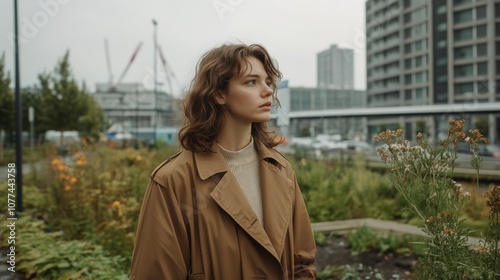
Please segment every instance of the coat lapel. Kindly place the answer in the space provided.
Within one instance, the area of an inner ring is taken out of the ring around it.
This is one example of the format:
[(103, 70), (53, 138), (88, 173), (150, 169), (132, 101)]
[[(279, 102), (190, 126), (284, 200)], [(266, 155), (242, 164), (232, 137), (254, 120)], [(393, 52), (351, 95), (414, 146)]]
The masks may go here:
[[(279, 261), (280, 259), (275, 248), (274, 244), (270, 239), (263, 226), (259, 221), (237, 181), (234, 175), (230, 172), (226, 162), (219, 150), (216, 144), (212, 149), (215, 153), (207, 155), (195, 154), (195, 159), (199, 175), (201, 179), (205, 180), (219, 173), (223, 173), (222, 177), (210, 194), (214, 200), (239, 226), (268, 251)], [(264, 213), (264, 221), (266, 217)]]
[(261, 188), (262, 194), (264, 217), (264, 228), (279, 257), (281, 257), (284, 249), (285, 237), (287, 233), (293, 210), (294, 198), (294, 182), (290, 179), (285, 177), (279, 168), (284, 168), (284, 158), (268, 148), (261, 144), (259, 148), (261, 158), (260, 163)]
[(273, 256), (279, 260), (279, 258), (273, 245), (263, 227), (250, 205), (236, 179), (232, 173), (228, 172), (222, 178), (219, 183), (211, 193), (212, 197), (219, 206), (228, 214), (233, 218), (236, 223), (254, 239), (272, 254)]

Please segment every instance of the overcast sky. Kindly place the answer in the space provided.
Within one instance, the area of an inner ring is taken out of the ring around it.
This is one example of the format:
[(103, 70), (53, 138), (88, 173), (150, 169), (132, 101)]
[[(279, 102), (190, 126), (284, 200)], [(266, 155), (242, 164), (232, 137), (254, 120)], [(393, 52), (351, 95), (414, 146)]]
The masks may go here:
[[(355, 57), (355, 89), (366, 89), (365, 34), (365, 0), (188, 0), (149, 0), (145, 1), (117, 0), (18, 0), (19, 9), (21, 86), (35, 85), (39, 73), (52, 71), (66, 51), (70, 50), (70, 62), (74, 78), (79, 82), (85, 82), (89, 90), (93, 91), (96, 83), (108, 82), (110, 76), (106, 61), (105, 40), (108, 41), (112, 74), (115, 82), (119, 79), (135, 49), (142, 42), (141, 49), (122, 82), (140, 82), (149, 87), (154, 76), (154, 30), (152, 19), (157, 21), (157, 39), (167, 61), (174, 73), (180, 86), (173, 82), (174, 94), (178, 95), (181, 88), (187, 86), (192, 78), (196, 62), (205, 51), (221, 43), (232, 42), (256, 43), (263, 44), (278, 62), (280, 69), (292, 87), (303, 86), (316, 87), (316, 54), (333, 44), (353, 49)], [(5, 52), (7, 69), (14, 77), (13, 0), (1, 0), (0, 8), (0, 52)], [(158, 82), (166, 82), (161, 62), (158, 58)]]

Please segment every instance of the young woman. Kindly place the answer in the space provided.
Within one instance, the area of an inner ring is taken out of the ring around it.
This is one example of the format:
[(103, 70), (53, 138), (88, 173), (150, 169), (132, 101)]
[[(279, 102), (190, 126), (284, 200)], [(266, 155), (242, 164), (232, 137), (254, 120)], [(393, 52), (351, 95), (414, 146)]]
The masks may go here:
[(276, 97), (276, 86), (282, 75), (265, 49), (259, 45), (229, 44), (215, 48), (206, 53), (198, 63), (196, 73), (184, 102), (185, 124), (180, 131), (179, 138), (183, 150), (159, 165), (153, 173), (144, 197), (138, 226), (131, 270), (131, 279), (211, 279), (215, 280), (264, 279), (315, 279), (315, 243), (307, 211), (293, 170), (289, 162), (272, 147), (276, 145), (266, 123), (270, 118), (271, 105), (279, 103)]

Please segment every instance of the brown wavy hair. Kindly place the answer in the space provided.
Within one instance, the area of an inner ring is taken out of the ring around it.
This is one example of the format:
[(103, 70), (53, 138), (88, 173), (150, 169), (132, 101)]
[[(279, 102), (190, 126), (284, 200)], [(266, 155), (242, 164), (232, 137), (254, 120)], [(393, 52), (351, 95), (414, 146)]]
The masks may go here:
[[(267, 74), (271, 80), (271, 86), (274, 90), (272, 96), (273, 104), (280, 106), (277, 96), (277, 85), (281, 79), (282, 75), (275, 60), (271, 58), (268, 52), (263, 46), (256, 44), (247, 45), (243, 44), (224, 44), (205, 53), (198, 62), (195, 75), (183, 101), (184, 124), (179, 133), (179, 141), (184, 148), (195, 152), (208, 153), (212, 152), (211, 147), (220, 133), (224, 125), (223, 106), (216, 102), (216, 97), (218, 93), (227, 91), (229, 82), (243, 73), (247, 70), (249, 57), (254, 57), (262, 63)], [(253, 122), (251, 132), (252, 136), (270, 148), (280, 144), (274, 141), (276, 134), (269, 129), (266, 122)]]

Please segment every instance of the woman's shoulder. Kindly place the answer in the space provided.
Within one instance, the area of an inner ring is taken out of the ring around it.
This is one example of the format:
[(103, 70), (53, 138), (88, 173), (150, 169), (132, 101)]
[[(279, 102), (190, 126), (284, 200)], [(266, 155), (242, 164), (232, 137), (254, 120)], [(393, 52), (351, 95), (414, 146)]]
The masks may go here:
[(169, 157), (157, 166), (151, 174), (151, 179), (164, 179), (175, 174), (183, 173), (181, 172), (186, 169), (186, 167), (191, 165), (190, 163), (192, 158), (189, 151), (182, 150)]

